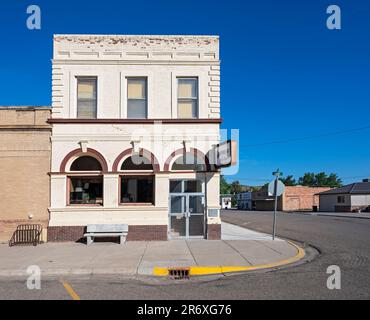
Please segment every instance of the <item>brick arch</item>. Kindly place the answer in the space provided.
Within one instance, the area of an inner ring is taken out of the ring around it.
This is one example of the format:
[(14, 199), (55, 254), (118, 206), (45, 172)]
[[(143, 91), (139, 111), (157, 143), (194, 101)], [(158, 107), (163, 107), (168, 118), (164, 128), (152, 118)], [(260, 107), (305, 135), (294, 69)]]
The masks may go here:
[[(186, 153), (184, 148), (181, 148), (171, 153), (171, 154), (167, 159), (164, 165), (164, 171), (170, 171), (170, 165), (173, 159), (178, 156), (183, 155)], [(201, 151), (195, 148), (190, 148), (190, 153), (193, 153), (197, 158), (199, 157), (203, 159), (206, 166), (207, 171), (210, 171), (210, 166), (208, 157)]]
[(60, 172), (66, 172), (66, 166), (68, 162), (72, 157), (89, 155), (93, 157), (97, 160), (98, 160), (102, 168), (103, 173), (108, 171), (108, 165), (104, 157), (101, 153), (96, 150), (91, 148), (87, 148), (87, 152), (82, 152), (81, 148), (78, 148), (68, 153), (65, 157), (61, 163), (60, 168)]
[[(140, 148), (139, 153), (139, 155), (148, 158), (153, 166), (153, 171), (155, 172), (159, 172), (160, 170), (160, 166), (158, 161), (154, 154), (146, 149)], [(112, 171), (116, 172), (119, 170), (118, 166), (122, 159), (129, 155), (131, 155), (133, 151), (133, 147), (125, 150), (120, 154), (118, 156), (115, 160), (113, 164)]]

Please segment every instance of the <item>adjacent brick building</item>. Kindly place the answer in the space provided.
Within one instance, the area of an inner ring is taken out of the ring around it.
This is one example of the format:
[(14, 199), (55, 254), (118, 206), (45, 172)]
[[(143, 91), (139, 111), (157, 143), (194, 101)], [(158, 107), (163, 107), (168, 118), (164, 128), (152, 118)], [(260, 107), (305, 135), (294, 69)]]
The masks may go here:
[[(312, 210), (315, 208), (319, 209), (319, 197), (317, 194), (331, 189), (327, 187), (317, 187), (295, 186), (286, 186), (285, 190), (282, 196), (278, 197), (278, 210), (283, 211), (299, 211)], [(253, 209), (257, 210), (264, 211), (274, 210), (274, 197), (268, 195), (267, 186), (264, 186), (259, 190), (252, 193), (252, 205)]]
[(22, 107), (0, 106), (0, 184), (1, 188), (0, 205), (0, 242), (8, 241), (17, 225), (25, 223), (41, 223), (45, 228), (48, 223), (48, 214), (50, 182), (49, 176), (51, 155), (51, 127), (47, 122), (51, 111), (50, 107)]

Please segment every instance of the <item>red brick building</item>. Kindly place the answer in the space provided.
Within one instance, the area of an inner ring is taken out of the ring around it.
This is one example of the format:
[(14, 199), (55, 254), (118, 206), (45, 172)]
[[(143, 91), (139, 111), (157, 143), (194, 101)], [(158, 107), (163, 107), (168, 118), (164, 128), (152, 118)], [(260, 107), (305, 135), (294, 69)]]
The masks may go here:
[[(282, 196), (278, 197), (278, 211), (306, 211), (313, 210), (314, 207), (319, 208), (319, 196), (316, 194), (318, 193), (326, 191), (331, 189), (328, 187), (318, 187), (296, 186), (287, 186)], [(252, 206), (254, 210), (267, 211), (274, 209), (274, 197), (268, 195), (267, 186), (264, 186), (259, 190), (252, 193)]]

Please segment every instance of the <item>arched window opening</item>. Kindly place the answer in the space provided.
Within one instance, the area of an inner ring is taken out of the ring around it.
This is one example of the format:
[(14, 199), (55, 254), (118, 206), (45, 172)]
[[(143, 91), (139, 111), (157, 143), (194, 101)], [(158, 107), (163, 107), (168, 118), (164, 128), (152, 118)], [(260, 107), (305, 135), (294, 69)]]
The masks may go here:
[[(70, 168), (72, 175), (68, 177), (69, 181), (69, 205), (103, 205), (103, 177), (101, 173), (102, 169), (102, 166), (99, 160), (92, 156), (88, 155), (83, 155), (74, 160), (71, 165)], [(88, 171), (92, 173), (87, 176), (77, 176), (72, 172), (86, 172)]]
[(172, 171), (206, 171), (206, 167), (204, 159), (190, 152), (189, 152), (184, 155), (176, 159), (172, 165)]
[(129, 157), (125, 160), (123, 162), (121, 166), (121, 170), (139, 171), (144, 170), (148, 170), (153, 171), (153, 166), (150, 160), (150, 159), (147, 158), (138, 154)]
[[(139, 154), (134, 154), (123, 161), (121, 168), (122, 171), (130, 171), (130, 173), (125, 174), (121, 176), (121, 185), (120, 200), (121, 204), (154, 204), (154, 181), (155, 181), (153, 173), (154, 169), (151, 160), (144, 156)], [(148, 172), (142, 172), (144, 171), (150, 171)]]
[(102, 167), (100, 163), (96, 158), (89, 156), (82, 156), (73, 161), (73, 162), (70, 168), (70, 171), (102, 171)]

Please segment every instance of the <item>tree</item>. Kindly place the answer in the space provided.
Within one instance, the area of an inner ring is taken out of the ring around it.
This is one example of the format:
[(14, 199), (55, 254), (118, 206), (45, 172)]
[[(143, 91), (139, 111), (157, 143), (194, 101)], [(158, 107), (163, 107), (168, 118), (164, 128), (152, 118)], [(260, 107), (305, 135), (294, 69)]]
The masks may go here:
[(306, 186), (314, 186), (315, 184), (315, 174), (313, 173), (305, 173), (304, 176), (299, 178), (298, 183), (299, 185)]
[(317, 174), (316, 173), (315, 178), (314, 185), (318, 187), (321, 186), (319, 187), (323, 186), (326, 186), (327, 182), (327, 176), (325, 172), (321, 172)]
[(233, 181), (230, 186), (230, 193), (232, 194), (236, 194), (241, 192), (241, 188), (242, 189), (240, 184), (239, 181)]
[(326, 184), (328, 187), (337, 188), (342, 186), (342, 180), (339, 178), (338, 178), (337, 174), (331, 173), (327, 178)]
[(328, 176), (325, 172), (321, 172), (316, 174), (312, 173), (305, 173), (303, 177), (300, 177), (298, 182), (300, 185), (314, 187), (329, 187), (333, 188), (342, 186), (342, 182), (340, 178), (338, 178), (337, 174), (332, 173)]
[(292, 175), (288, 175), (288, 176), (284, 178), (280, 178), (280, 179), (284, 184), (286, 186), (293, 186), (297, 185), (297, 183), (295, 179), (294, 179)]
[(230, 186), (227, 182), (223, 175), (221, 175), (220, 180), (220, 194), (230, 194)]

